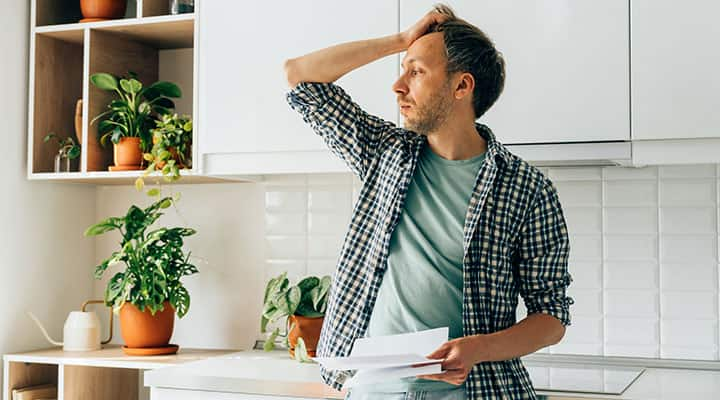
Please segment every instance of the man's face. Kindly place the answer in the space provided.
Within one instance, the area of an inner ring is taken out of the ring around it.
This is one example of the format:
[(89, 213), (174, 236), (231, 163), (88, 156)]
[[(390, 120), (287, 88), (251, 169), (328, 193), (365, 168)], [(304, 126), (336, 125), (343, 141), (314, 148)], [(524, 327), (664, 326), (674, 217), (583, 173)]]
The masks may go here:
[(401, 114), (403, 115), (406, 129), (425, 135), (434, 131), (444, 123), (453, 105), (453, 94), (446, 70), (447, 63), (442, 32), (435, 32), (423, 36), (416, 40), (408, 49), (405, 57), (402, 62), (402, 74), (392, 87), (397, 96)]

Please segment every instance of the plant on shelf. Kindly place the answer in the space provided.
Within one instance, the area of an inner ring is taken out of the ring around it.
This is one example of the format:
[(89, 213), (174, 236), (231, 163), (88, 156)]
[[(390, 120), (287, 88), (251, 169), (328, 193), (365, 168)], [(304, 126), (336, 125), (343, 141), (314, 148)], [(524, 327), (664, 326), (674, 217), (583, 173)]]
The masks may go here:
[(125, 269), (114, 274), (107, 284), (104, 298), (106, 305), (111, 306), (120, 317), (121, 333), (128, 349), (146, 348), (167, 349), (173, 328), (174, 314), (181, 318), (187, 314), (190, 304), (190, 295), (181, 281), (183, 277), (197, 273), (197, 267), (189, 262), (190, 252), (184, 253), (184, 238), (196, 234), (195, 229), (180, 227), (161, 227), (148, 231), (149, 227), (155, 223), (163, 214), (163, 210), (175, 204), (179, 197), (160, 197), (160, 190), (155, 188), (148, 191), (148, 195), (159, 198), (145, 209), (132, 205), (124, 216), (110, 217), (88, 228), (85, 232), (85, 236), (97, 236), (116, 229), (121, 235), (120, 248), (99, 264), (95, 270), (95, 279), (100, 279), (112, 264), (123, 263)]
[(264, 294), (264, 303), (261, 321), (261, 333), (267, 333), (267, 324), (286, 318), (285, 324), (286, 332), (281, 334), (279, 327), (275, 328), (266, 341), (264, 347), (265, 351), (273, 350), (275, 341), (278, 336), (284, 337), (291, 356), (295, 359), (302, 362), (310, 362), (309, 357), (314, 357), (321, 330), (327, 303), (328, 292), (330, 287), (330, 276), (320, 278), (313, 276), (304, 277), (297, 285), (290, 286), (286, 271), (268, 282)]
[(90, 76), (90, 81), (100, 89), (114, 93), (118, 96), (107, 105), (107, 110), (93, 118), (91, 124), (99, 120), (98, 129), (101, 145), (106, 146), (108, 137), (114, 144), (114, 158), (115, 166), (109, 170), (137, 170), (142, 169), (143, 158), (142, 154), (150, 148), (150, 131), (153, 127), (155, 121), (162, 115), (171, 113), (174, 108), (174, 103), (171, 98), (181, 98), (181, 90), (176, 84), (164, 81), (158, 81), (146, 87), (138, 80), (136, 75), (130, 71), (127, 78), (118, 78), (108, 73), (97, 73)]
[(62, 139), (53, 132), (52, 132), (44, 137), (44, 143), (46, 143), (52, 139), (54, 139), (58, 142), (59, 148), (54, 160), (54, 172), (69, 172), (74, 169), (71, 166), (71, 160), (77, 159), (80, 155), (80, 147), (71, 136)]
[[(191, 117), (187, 115), (180, 116), (176, 113), (163, 115), (156, 122), (156, 127), (152, 131), (152, 141), (153, 145), (149, 153), (145, 153), (143, 157), (149, 164), (142, 176), (138, 180), (148, 176), (153, 171), (160, 170), (166, 182), (173, 182), (180, 179), (180, 169), (192, 167), (191, 150), (193, 135), (193, 126)], [(142, 187), (141, 183), (136, 182), (136, 186)]]

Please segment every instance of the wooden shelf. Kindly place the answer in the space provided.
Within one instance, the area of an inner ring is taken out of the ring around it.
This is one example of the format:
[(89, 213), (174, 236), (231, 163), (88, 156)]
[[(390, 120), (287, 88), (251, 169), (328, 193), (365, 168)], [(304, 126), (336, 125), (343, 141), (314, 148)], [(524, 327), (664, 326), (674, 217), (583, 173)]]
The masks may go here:
[(110, 400), (119, 399), (130, 400), (137, 399), (141, 371), (153, 369), (230, 354), (240, 350), (182, 349), (176, 355), (139, 357), (141, 356), (126, 356), (118, 345), (112, 345), (100, 350), (88, 352), (65, 352), (58, 348), (49, 349), (17, 354), (4, 355), (4, 367), (6, 372), (4, 384), (4, 398), (8, 398), (13, 389), (33, 385), (53, 383), (58, 385), (58, 399), (99, 399)]
[[(120, 171), (116, 172), (102, 171), (97, 171), (93, 172), (50, 173), (34, 173), (29, 175), (27, 179), (34, 180), (44, 180), (61, 181), (69, 183), (77, 183), (107, 185), (132, 185), (135, 181), (142, 173), (142, 171)], [(176, 184), (215, 183), (226, 183), (230, 181), (230, 178), (214, 177), (202, 175), (196, 172), (181, 170), (181, 179)], [(146, 186), (160, 182), (165, 185), (170, 184), (164, 181), (162, 177), (159, 173), (155, 173), (145, 178)]]
[[(93, 118), (106, 110), (107, 105), (115, 96), (92, 85), (89, 77), (96, 73), (105, 72), (118, 76), (127, 76), (131, 70), (145, 86), (160, 80), (172, 81), (180, 86), (183, 94), (182, 99), (176, 99), (176, 113), (197, 115), (195, 73), (197, 69), (195, 46), (195, 13), (169, 15), (168, 0), (129, 0), (127, 18), (95, 22), (79, 23), (79, 8), (77, 0), (34, 0), (31, 33), (31, 67), (28, 148), (28, 179), (105, 184), (131, 184), (139, 174), (135, 172), (124, 173), (108, 172), (108, 167), (113, 164), (112, 145), (105, 147), (100, 146), (97, 124), (89, 124)], [(79, 98), (83, 100), (82, 126), (77, 136), (81, 144), (80, 166), (78, 172), (54, 173), (54, 158), (58, 148), (54, 143), (44, 143), (43, 138), (52, 131), (62, 138), (75, 135), (75, 106)], [(203, 177), (195, 170), (184, 173), (182, 183), (222, 182), (222, 179)], [(197, 146), (193, 146), (193, 160), (197, 159)]]

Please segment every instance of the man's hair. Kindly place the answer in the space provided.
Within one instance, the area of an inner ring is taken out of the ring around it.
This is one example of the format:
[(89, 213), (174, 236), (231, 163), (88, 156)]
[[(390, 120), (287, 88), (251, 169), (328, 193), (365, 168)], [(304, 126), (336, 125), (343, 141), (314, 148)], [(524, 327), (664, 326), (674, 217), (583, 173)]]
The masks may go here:
[(474, 77), (475, 83), (472, 100), (476, 119), (483, 115), (495, 102), (503, 91), (505, 78), (505, 62), (500, 52), (496, 50), (493, 43), (485, 33), (475, 26), (457, 17), (452, 9), (444, 4), (436, 4), (433, 10), (449, 17), (445, 22), (431, 26), (428, 32), (443, 32), (446, 51), (448, 75), (458, 72), (468, 72)]

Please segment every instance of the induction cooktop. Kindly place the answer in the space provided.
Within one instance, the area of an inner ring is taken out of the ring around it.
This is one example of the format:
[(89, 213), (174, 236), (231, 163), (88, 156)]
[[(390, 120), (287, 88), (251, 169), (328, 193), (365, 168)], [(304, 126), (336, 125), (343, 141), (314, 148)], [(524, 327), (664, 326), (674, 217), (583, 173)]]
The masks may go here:
[(639, 378), (645, 369), (640, 367), (610, 366), (587, 366), (580, 364), (561, 364), (524, 361), (536, 391), (550, 391), (614, 395), (620, 395), (635, 381)]

